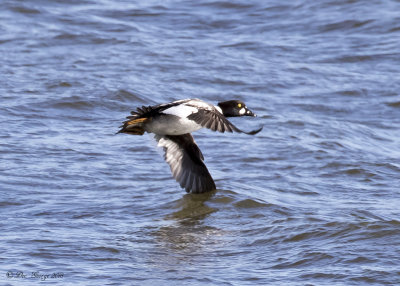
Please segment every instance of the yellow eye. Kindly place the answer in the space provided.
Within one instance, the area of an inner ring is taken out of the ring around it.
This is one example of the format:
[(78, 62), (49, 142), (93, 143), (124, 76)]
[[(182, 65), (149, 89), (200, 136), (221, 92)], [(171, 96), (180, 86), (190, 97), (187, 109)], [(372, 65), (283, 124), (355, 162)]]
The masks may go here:
[(238, 107), (241, 108), (242, 106), (241, 102), (240, 104), (239, 102)]

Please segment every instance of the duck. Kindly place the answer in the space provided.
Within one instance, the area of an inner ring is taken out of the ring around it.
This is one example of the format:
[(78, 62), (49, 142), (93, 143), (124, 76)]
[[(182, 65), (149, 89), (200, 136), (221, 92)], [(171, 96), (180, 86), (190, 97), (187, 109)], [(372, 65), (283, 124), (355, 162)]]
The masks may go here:
[(145, 132), (153, 134), (158, 146), (163, 148), (165, 161), (169, 164), (172, 174), (175, 179), (186, 192), (196, 194), (209, 192), (217, 189), (214, 181), (204, 162), (204, 157), (201, 151), (195, 142), (191, 133), (203, 128), (209, 129), (213, 131), (223, 132), (231, 132), (244, 133), (250, 135), (254, 135), (260, 132), (263, 127), (257, 129), (249, 132), (242, 131), (230, 122), (226, 117), (242, 117), (247, 116), (256, 117), (256, 114), (249, 109), (243, 101), (237, 100), (231, 100), (220, 102), (215, 106), (202, 100), (195, 98), (193, 99), (184, 99), (152, 106), (146, 106), (138, 107), (136, 111), (132, 111), (117, 133), (122, 133), (134, 135), (143, 135)]

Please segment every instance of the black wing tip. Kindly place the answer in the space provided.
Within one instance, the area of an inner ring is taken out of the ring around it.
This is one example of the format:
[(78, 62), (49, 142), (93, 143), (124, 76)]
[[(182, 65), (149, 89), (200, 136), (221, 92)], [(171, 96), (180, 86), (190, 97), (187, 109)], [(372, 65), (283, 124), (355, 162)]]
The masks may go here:
[(212, 177), (209, 173), (207, 169), (204, 164), (205, 169), (207, 173), (201, 175), (197, 175), (193, 173), (187, 174), (182, 174), (182, 175), (185, 179), (180, 178), (176, 178), (177, 180), (180, 184), (182, 188), (184, 188), (187, 193), (198, 194), (200, 194), (210, 192), (216, 190), (216, 186), (214, 181)]
[(237, 128), (234, 130), (239, 133), (243, 133), (249, 135), (254, 135), (258, 133), (262, 130), (264, 126), (261, 126), (261, 127), (255, 130), (249, 131), (250, 132), (243, 131)]
[(261, 126), (261, 127), (255, 130), (249, 132), (245, 132), (247, 133), (245, 134), (254, 135), (260, 132), (260, 130), (261, 132), (264, 126)]

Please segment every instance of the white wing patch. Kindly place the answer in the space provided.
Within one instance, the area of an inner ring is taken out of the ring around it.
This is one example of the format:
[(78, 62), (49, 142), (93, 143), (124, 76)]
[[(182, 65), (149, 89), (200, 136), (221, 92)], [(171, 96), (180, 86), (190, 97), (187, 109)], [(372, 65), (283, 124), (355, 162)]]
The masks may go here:
[(193, 99), (187, 102), (188, 106), (189, 105), (208, 110), (212, 111), (214, 106), (199, 99)]
[(222, 114), (223, 114), (222, 109), (218, 106), (214, 106), (217, 111)]
[(185, 118), (192, 114), (193, 113), (197, 112), (198, 110), (197, 108), (185, 105), (186, 104), (182, 104), (180, 105), (174, 106), (164, 110), (164, 111), (161, 112), (165, 114), (174, 115), (183, 118)]

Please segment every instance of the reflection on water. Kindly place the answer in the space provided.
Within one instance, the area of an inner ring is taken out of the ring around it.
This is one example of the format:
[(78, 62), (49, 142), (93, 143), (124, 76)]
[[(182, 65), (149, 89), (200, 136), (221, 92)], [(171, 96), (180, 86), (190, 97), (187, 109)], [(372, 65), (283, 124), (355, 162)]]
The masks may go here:
[(210, 192), (202, 194), (187, 194), (183, 195), (179, 200), (174, 201), (174, 205), (171, 209), (177, 210), (171, 214), (166, 216), (166, 219), (173, 219), (179, 221), (192, 221), (190, 220), (197, 221), (203, 219), (208, 215), (218, 210), (207, 205), (206, 202), (210, 200), (215, 195), (216, 191), (212, 191), (214, 192)]
[(204, 224), (204, 219), (212, 213), (213, 213), (219, 210), (211, 207), (206, 204), (216, 193), (215, 191), (210, 193), (200, 194), (186, 194), (181, 198), (173, 202), (174, 206), (170, 209), (175, 211), (165, 217), (166, 220), (170, 222), (167, 226), (164, 226), (155, 232), (157, 238), (163, 245), (176, 251), (181, 250), (187, 252), (199, 251), (209, 236), (214, 234), (217, 230), (214, 228)]
[(172, 203), (171, 211), (173, 211), (165, 217), (167, 224), (152, 232), (155, 238), (156, 243), (153, 260), (154, 267), (163, 268), (173, 271), (182, 264), (191, 264), (195, 263), (195, 258), (201, 256), (207, 256), (214, 251), (224, 243), (223, 237), (227, 231), (209, 225), (204, 221), (211, 214), (218, 211), (217, 208), (208, 206), (207, 203), (214, 197), (216, 192), (212, 192), (205, 194), (187, 194)]

